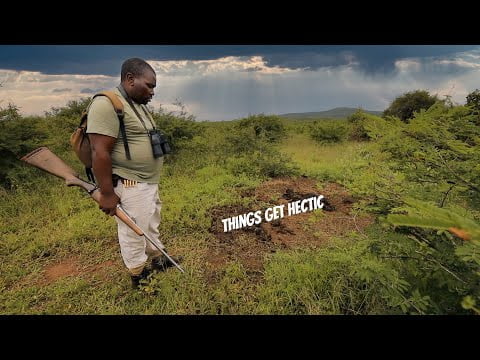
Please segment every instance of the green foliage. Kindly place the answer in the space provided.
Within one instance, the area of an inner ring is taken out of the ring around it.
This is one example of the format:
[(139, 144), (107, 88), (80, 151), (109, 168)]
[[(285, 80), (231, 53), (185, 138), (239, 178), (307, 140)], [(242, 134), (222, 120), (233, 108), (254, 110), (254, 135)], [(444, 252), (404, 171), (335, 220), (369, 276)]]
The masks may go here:
[(183, 104), (179, 103), (178, 104), (182, 109), (178, 115), (174, 111), (166, 112), (161, 108), (157, 111), (151, 111), (156, 125), (167, 137), (173, 151), (176, 151), (181, 148), (193, 138), (197, 135), (202, 134), (205, 130), (205, 126), (201, 123), (196, 122), (194, 115), (189, 115), (185, 112)]
[[(404, 202), (408, 205), (399, 209), (408, 215), (391, 214), (387, 217), (387, 221), (398, 226), (416, 227), (430, 229), (439, 229), (439, 231), (424, 242), (424, 250), (428, 250), (431, 257), (436, 256), (439, 268), (446, 270), (457, 280), (461, 282), (460, 286), (456, 283), (454, 289), (463, 288), (463, 292), (469, 291), (469, 295), (463, 298), (461, 303), (464, 309), (478, 311), (475, 307), (476, 301), (480, 301), (480, 224), (474, 220), (463, 209), (442, 209), (428, 203), (412, 199), (408, 199)], [(455, 240), (451, 234), (453, 234), (462, 240)], [(453, 269), (458, 275), (447, 268)], [(463, 261), (461, 265), (458, 260)]]
[(240, 120), (235, 125), (235, 129), (242, 134), (249, 134), (259, 140), (264, 140), (269, 143), (275, 143), (283, 139), (286, 135), (285, 127), (282, 121), (279, 117), (274, 115), (269, 116), (262, 114), (257, 115), (252, 115), (246, 118)]
[(226, 164), (226, 168), (230, 170), (235, 175), (245, 174), (245, 175), (256, 178), (291, 176), (299, 175), (299, 169), (294, 164), (289, 156), (281, 153), (273, 149), (267, 149), (261, 152), (259, 151), (228, 158)]
[[(47, 145), (70, 165), (75, 159), (68, 143), (69, 136), (78, 123), (80, 104), (75, 103), (38, 118), (17, 117), (0, 121), (0, 142), (3, 162), (10, 157), (11, 165), (2, 165), (12, 186), (7, 190), (0, 188), (1, 205), (0, 212), (0, 313), (218, 314), (468, 314), (480, 311), (478, 224), (480, 218), (478, 192), (480, 136), (477, 119), (470, 106), (453, 106), (441, 103), (416, 113), (408, 124), (393, 115), (382, 118), (357, 112), (347, 121), (323, 122), (335, 128), (324, 146), (308, 138), (313, 122), (281, 121), (283, 128), (274, 126), (275, 120), (259, 120), (263, 115), (235, 122), (198, 123), (183, 111), (178, 115), (160, 111), (154, 114), (159, 127), (169, 135), (177, 151), (166, 159), (159, 189), (163, 204), (160, 230), (162, 239), (173, 254), (186, 254), (185, 275), (174, 270), (152, 276), (150, 283), (137, 293), (129, 291), (129, 281), (119, 257), (113, 218), (101, 217), (89, 198), (52, 177), (19, 162), (17, 157), (40, 145)], [(242, 195), (241, 188), (253, 188), (267, 177), (296, 175), (302, 173), (323, 182), (334, 181), (346, 186), (355, 199), (352, 212), (343, 216), (354, 216), (360, 210), (386, 215), (395, 228), (387, 224), (359, 230), (307, 251), (282, 250), (266, 257), (264, 279), (258, 283), (252, 282), (247, 267), (236, 261), (227, 263), (217, 275), (218, 282), (210, 284), (204, 279), (205, 257), (213, 243), (211, 208), (231, 204), (252, 206), (252, 198)], [(40, 286), (45, 267), (73, 257), (81, 264), (96, 266), (105, 261), (116, 261), (116, 268), (108, 268), (98, 279), (85, 272)], [(339, 142), (348, 135), (351, 139), (368, 141)], [(284, 142), (281, 134), (291, 135)]]
[(382, 116), (393, 116), (397, 117), (403, 121), (408, 122), (414, 115), (414, 113), (424, 109), (426, 110), (436, 102), (438, 101), (437, 95), (433, 96), (428, 93), (428, 91), (422, 90), (415, 90), (417, 91), (408, 92), (396, 98), (384, 112)]
[(295, 252), (280, 252), (271, 257), (265, 268), (265, 285), (260, 290), (260, 312), (278, 314), (374, 314), (425, 313), (429, 307), (429, 298), (405, 280), (398, 268), (391, 260), (372, 253), (371, 247), (379, 244), (379, 240), (352, 235), (352, 242), (336, 241), (324, 248), (315, 251)]
[[(406, 226), (427, 228), (447, 230), (454, 228), (462, 230), (468, 234), (468, 239), (474, 242), (480, 242), (480, 225), (474, 220), (467, 217), (465, 213), (461, 214), (448, 209), (439, 208), (429, 203), (413, 199), (404, 199), (405, 203), (410, 207), (402, 207), (401, 210), (409, 212), (409, 215), (402, 215), (392, 214), (387, 217), (387, 220), (393, 224), (398, 225)], [(480, 257), (477, 261), (480, 262)]]
[(8, 108), (4, 108), (0, 107), (0, 121), (15, 120), (17, 120), (21, 118), (21, 116), (19, 112), (19, 109), (15, 104), (9, 103), (7, 107)]
[(50, 111), (45, 111), (45, 116), (50, 117), (55, 117), (60, 116), (58, 117), (74, 118), (79, 120), (83, 112), (86, 110), (92, 99), (90, 98), (80, 98), (82, 99), (68, 101), (66, 105), (62, 107), (52, 107)]
[(276, 144), (286, 136), (286, 132), (285, 127), (280, 119), (276, 116), (254, 115), (233, 123), (233, 127), (225, 132), (224, 141), (218, 149), (219, 153), (224, 157), (224, 162), (227, 169), (233, 174), (238, 175), (242, 174), (256, 178), (275, 177), (293, 175), (298, 174), (298, 169), (293, 163), (290, 157), (278, 151)]
[(467, 107), (472, 110), (471, 111), (471, 115), (473, 115), (473, 122), (478, 126), (480, 126), (480, 90), (476, 89), (476, 90), (467, 95), (467, 99), (466, 106)]
[(311, 138), (321, 144), (337, 143), (345, 140), (348, 130), (346, 126), (341, 122), (337, 120), (329, 121), (314, 121), (310, 126), (310, 134)]
[(31, 117), (27, 118), (22, 118), (17, 116), (13, 116), (0, 121), (0, 186), (7, 188), (12, 188), (15, 183), (16, 174), (21, 171), (22, 167), (19, 158), (39, 146), (46, 138), (46, 134), (42, 132), (38, 125), (39, 119)]
[[(461, 106), (450, 108), (441, 103), (437, 103), (428, 110), (420, 112), (409, 124), (402, 124), (389, 122), (380, 137), (378, 143), (381, 151), (387, 153), (393, 161), (393, 169), (400, 171), (406, 175), (406, 180), (421, 184), (428, 184), (437, 188), (453, 188), (475, 202), (479, 199), (480, 191), (480, 133), (480, 127), (474, 124), (474, 116), (470, 114), (468, 108)], [(438, 200), (440, 206), (447, 195), (445, 190)]]
[(476, 89), (476, 90), (468, 94), (466, 98), (466, 106), (470, 107), (478, 113), (480, 110), (480, 90), (478, 89)]
[(371, 127), (377, 124), (383, 120), (380, 117), (367, 113), (360, 109), (353, 114), (347, 118), (350, 126), (348, 137), (349, 140), (360, 141), (365, 141), (374, 138)]
[(466, 202), (475, 208), (479, 202), (479, 152), (480, 127), (475, 125), (474, 118), (466, 107), (462, 106), (451, 107), (438, 102), (428, 110), (419, 113), (407, 124), (394, 117), (365, 119), (363, 126), (369, 137), (373, 140), (365, 151), (359, 154), (362, 160), (346, 171), (344, 183), (355, 193), (363, 197), (363, 202), (368, 202), (371, 209), (384, 214), (393, 207), (400, 206), (405, 195), (435, 202), (441, 207), (456, 198), (462, 202)]

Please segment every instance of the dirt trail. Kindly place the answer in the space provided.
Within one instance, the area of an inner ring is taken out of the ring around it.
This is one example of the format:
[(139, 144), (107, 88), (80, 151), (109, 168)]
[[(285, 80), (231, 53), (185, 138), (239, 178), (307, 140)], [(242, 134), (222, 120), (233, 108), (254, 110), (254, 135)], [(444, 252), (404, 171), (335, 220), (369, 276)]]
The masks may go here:
[[(334, 183), (328, 183), (317, 189), (316, 180), (304, 177), (294, 178), (285, 177), (270, 180), (253, 189), (246, 190), (241, 195), (255, 198), (259, 205), (248, 209), (240, 206), (224, 206), (211, 209), (212, 224), (210, 231), (215, 235), (215, 239), (210, 243), (206, 261), (207, 265), (206, 274), (208, 281), (212, 282), (216, 280), (227, 263), (235, 260), (240, 261), (254, 281), (260, 279), (262, 275), (264, 256), (280, 249), (315, 248), (320, 246), (333, 237), (342, 236), (353, 231), (359, 232), (374, 221), (372, 216), (355, 217), (351, 212), (355, 200), (342, 185)], [(286, 203), (324, 194), (324, 209), (291, 216), (287, 216), (269, 223), (263, 219), (261, 224), (224, 233), (222, 219), (258, 210), (264, 211), (269, 206), (285, 204), (286, 209)], [(262, 202), (270, 204), (266, 208)]]
[(116, 272), (110, 268), (118, 266), (116, 262), (112, 260), (105, 261), (101, 263), (93, 265), (82, 265), (82, 262), (76, 257), (70, 257), (62, 260), (61, 262), (50, 265), (44, 268), (40, 282), (43, 285), (48, 285), (58, 280), (68, 276), (85, 277), (83, 276), (92, 277), (99, 276), (103, 278), (107, 277), (109, 272)]

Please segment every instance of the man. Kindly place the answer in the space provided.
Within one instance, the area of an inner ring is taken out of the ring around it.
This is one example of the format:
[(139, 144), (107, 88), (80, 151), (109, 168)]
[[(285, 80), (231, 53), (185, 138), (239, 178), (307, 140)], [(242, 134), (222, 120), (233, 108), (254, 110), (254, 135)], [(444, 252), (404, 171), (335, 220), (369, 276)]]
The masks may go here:
[[(129, 153), (124, 145), (119, 119), (110, 100), (105, 96), (96, 97), (89, 108), (87, 129), (92, 149), (92, 167), (101, 194), (99, 206), (104, 213), (113, 216), (119, 201), (123, 208), (160, 248), (165, 249), (158, 240), (159, 234), (160, 213), (162, 204), (158, 195), (158, 184), (164, 156), (154, 157), (149, 131), (155, 128), (154, 122), (145, 105), (152, 99), (156, 85), (156, 75), (154, 69), (142, 59), (133, 58), (125, 61), (121, 69), (121, 83), (114, 91), (124, 105), (124, 124)], [(142, 236), (138, 236), (120, 220), (116, 218), (118, 225), (118, 234), (122, 257), (131, 277), (133, 288), (138, 288), (141, 280), (146, 278), (151, 270), (146, 266), (151, 258), (151, 269), (162, 270), (171, 265), (164, 255)], [(173, 258), (177, 263), (182, 259)]]

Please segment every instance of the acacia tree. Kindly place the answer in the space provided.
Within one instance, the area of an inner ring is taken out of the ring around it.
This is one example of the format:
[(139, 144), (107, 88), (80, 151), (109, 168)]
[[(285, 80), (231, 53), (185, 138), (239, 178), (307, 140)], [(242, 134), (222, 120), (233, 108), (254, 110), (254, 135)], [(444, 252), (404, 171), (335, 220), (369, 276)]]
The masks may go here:
[(414, 113), (424, 109), (430, 108), (433, 104), (439, 100), (436, 95), (432, 96), (427, 91), (423, 90), (417, 90), (410, 92), (408, 92), (396, 98), (384, 112), (383, 115), (384, 117), (389, 116), (393, 116), (397, 117), (403, 121), (408, 123), (410, 119), (414, 118)]

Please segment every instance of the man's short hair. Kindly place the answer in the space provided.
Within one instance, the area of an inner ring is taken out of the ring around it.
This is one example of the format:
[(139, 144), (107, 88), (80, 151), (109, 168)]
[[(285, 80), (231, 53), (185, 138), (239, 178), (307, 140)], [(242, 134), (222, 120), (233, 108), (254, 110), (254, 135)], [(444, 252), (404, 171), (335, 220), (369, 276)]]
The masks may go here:
[(138, 58), (130, 58), (125, 61), (122, 65), (121, 70), (121, 81), (124, 81), (126, 79), (126, 75), (127, 73), (131, 73), (135, 76), (133, 77), (138, 77), (143, 75), (147, 69), (152, 71), (155, 74), (154, 70), (147, 62), (142, 59)]

